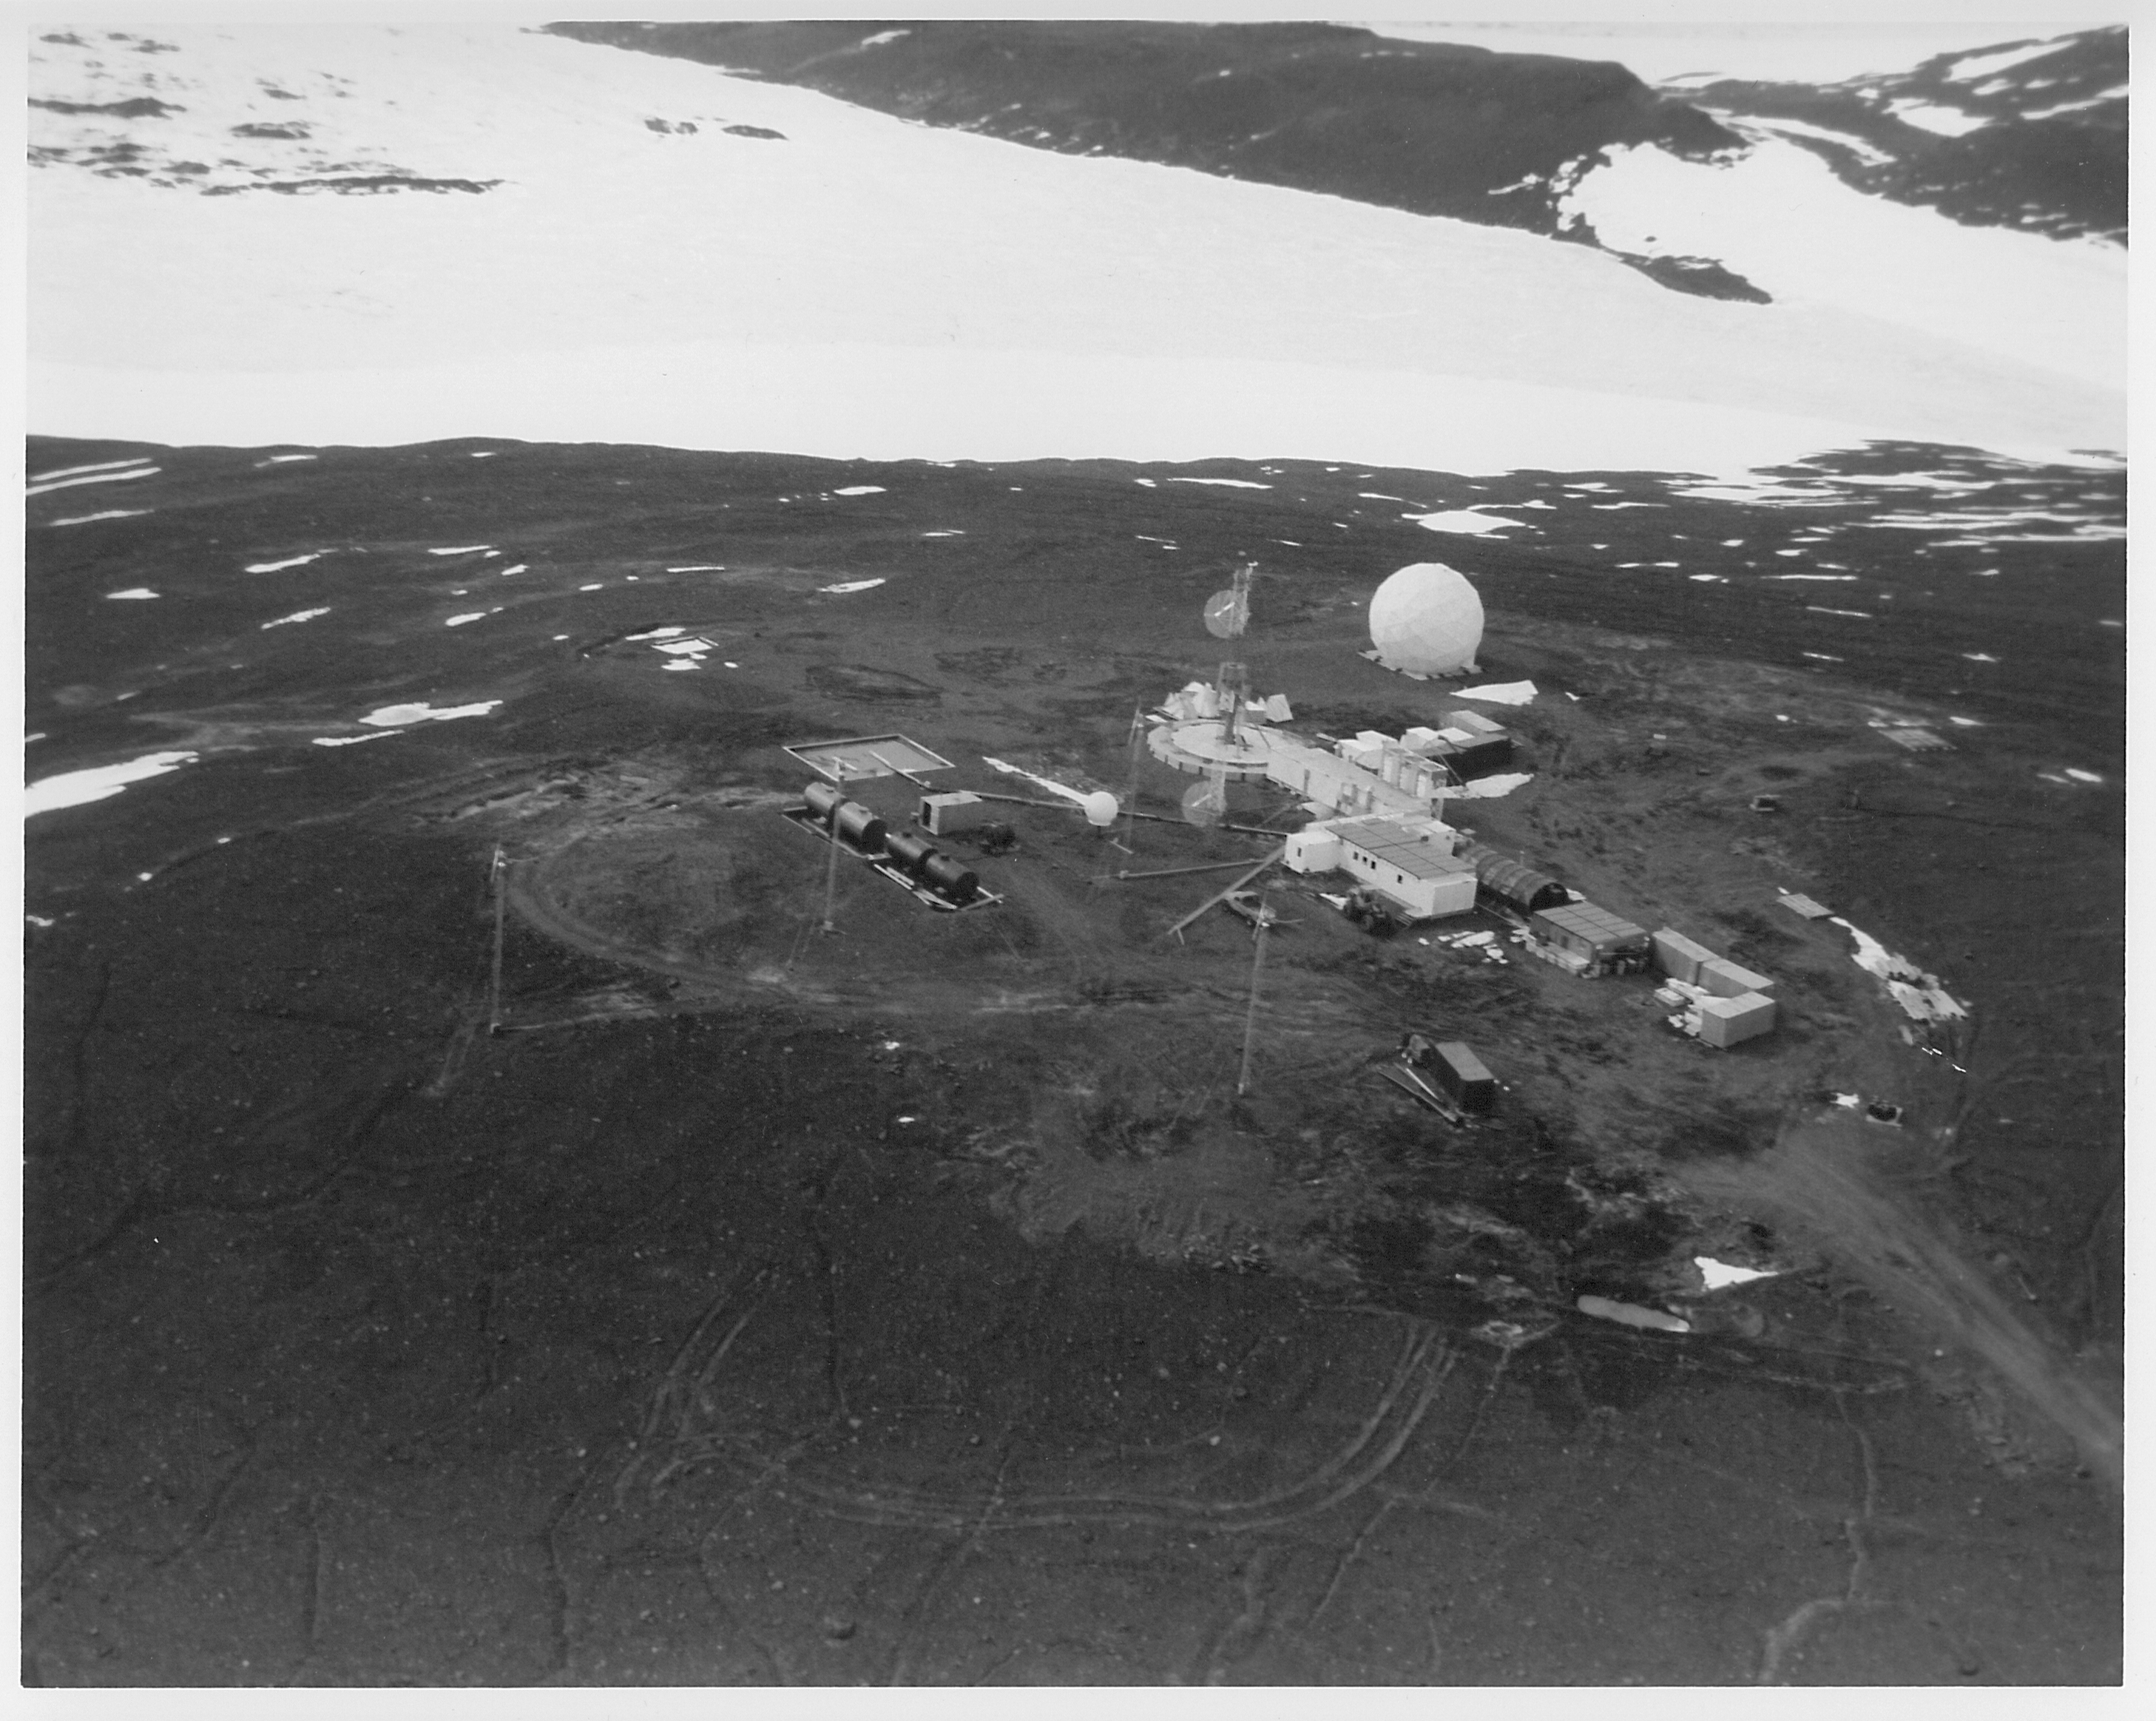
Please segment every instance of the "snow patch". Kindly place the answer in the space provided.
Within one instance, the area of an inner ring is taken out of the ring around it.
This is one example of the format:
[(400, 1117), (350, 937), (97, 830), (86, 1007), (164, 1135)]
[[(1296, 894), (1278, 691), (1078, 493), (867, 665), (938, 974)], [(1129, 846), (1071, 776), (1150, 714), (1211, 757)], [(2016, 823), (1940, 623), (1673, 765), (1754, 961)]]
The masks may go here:
[(1469, 511), (1455, 511), (1403, 516), (1425, 529), (1435, 532), (1478, 535), (1523, 525), (1527, 523)]
[(262, 573), (279, 571), (306, 564), (319, 559), (328, 552), (316, 552), (295, 556), (284, 560), (246, 565), (244, 571), (252, 573)]
[(1510, 706), (1522, 706), (1533, 702), (1537, 690), (1531, 680), (1504, 684), (1489, 684), (1461, 690), (1458, 696)]
[(385, 706), (357, 719), (361, 723), (380, 727), (399, 727), (424, 721), (442, 721), (486, 716), (503, 701), (500, 698), (439, 710), (424, 701)]
[(878, 578), (840, 583), (817, 588), (819, 593), (828, 594), (846, 594), (871, 588), (886, 583), (886, 578)]
[(855, 485), (837, 488), (830, 493), (839, 496), (854, 496), (886, 493), (886, 487), (875, 485)]
[(29, 475), (25, 482), (32, 485), (75, 477), (81, 475), (112, 471), (148, 464), (151, 457), (144, 456), (107, 462), (93, 463), (59, 469), (49, 469), (43, 472)]
[(25, 491), (26, 498), (62, 490), (94, 484), (133, 480), (155, 475), (162, 470), (153, 465), (123, 470), (108, 471), (29, 485)]
[(105, 595), (108, 600), (141, 600), (158, 598), (161, 594), (146, 587), (137, 587), (109, 593)]
[(1747, 115), (1737, 118), (1723, 110), (1708, 109), (1714, 116), (1741, 131), (1756, 128), (1782, 134), (1811, 137), (1846, 149), (1864, 166), (1891, 165), (1895, 157), (1856, 135), (1793, 119)]
[(2057, 39), (2030, 43), (1989, 52), (1970, 54), (1957, 59), (1945, 76), (1956, 82), (1973, 82), (2015, 64), (2055, 51), (2061, 44)]
[(1472, 799), (1494, 799), (1507, 796), (1531, 780), (1533, 773), (1512, 773), (1495, 774), (1468, 780), (1457, 793), (1458, 797)]
[(388, 737), (398, 732), (392, 730), (383, 730), (373, 734), (355, 737), (314, 738), (312, 744), (321, 747), (343, 747)]
[(1889, 102), (1887, 111), (1905, 122), (1941, 136), (1961, 136), (1991, 123), (1987, 116), (1971, 114), (1964, 110), (1904, 98)]
[(69, 527), (118, 518), (134, 517), (154, 511), (153, 510), (107, 510), (84, 516), (68, 517), (44, 522), (49, 527)]
[(430, 548), (427, 553), (439, 557), (466, 554), (491, 549), (490, 546), (485, 544), (476, 544), (469, 546)]
[(460, 614), (446, 619), (444, 626), (455, 627), (475, 622), (485, 618), (490, 612), (482, 611)]
[(196, 760), (200, 755), (192, 751), (172, 751), (146, 755), (127, 763), (63, 773), (31, 783), (23, 792), (24, 818), (99, 800), (120, 794), (129, 783), (172, 771)]
[(1260, 482), (1223, 478), (1178, 476), (1169, 478), (1170, 482), (1260, 490), (1269, 490), (1274, 486)]
[(1693, 1257), (1693, 1263), (1701, 1273), (1708, 1291), (1779, 1276), (1772, 1271), (1753, 1269), (1727, 1264), (1711, 1257), (1702, 1256)]
[(262, 630), (285, 625), (306, 622), (330, 612), (328, 605), (324, 607), (305, 609), (259, 624)]

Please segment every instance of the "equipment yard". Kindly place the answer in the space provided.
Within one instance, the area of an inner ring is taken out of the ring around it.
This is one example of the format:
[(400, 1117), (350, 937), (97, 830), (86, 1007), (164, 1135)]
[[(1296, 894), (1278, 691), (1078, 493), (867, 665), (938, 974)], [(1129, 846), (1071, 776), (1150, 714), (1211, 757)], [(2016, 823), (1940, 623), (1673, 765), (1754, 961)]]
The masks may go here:
[[(30, 824), (25, 1670), (46, 1682), (2077, 1682), (2117, 1677), (2120, 811), (2116, 544), (2033, 545), (1950, 624), (1924, 608), (1953, 556), (1847, 514), (1834, 553), (1865, 570), (1870, 644), (1746, 573), (1794, 530), (1771, 504), (1687, 498), (1661, 479), (1595, 474), (1597, 542), (1630, 558), (1697, 542), (1720, 583), (1591, 567), (1554, 501), (1541, 545), (1441, 541), (1488, 608), (1475, 674), (1419, 682), (1364, 660), (1370, 592), (1432, 537), (1368, 496), (1524, 510), (1551, 482), (1218, 462), (1173, 491), (1111, 462), (948, 468), (486, 444), (258, 461), (258, 451), (157, 450), (165, 475), (130, 491), (162, 523), (32, 534), (31, 774), (159, 746), (188, 763)], [(1444, 825), (1600, 911), (1564, 923), (1642, 971), (1583, 974), (1532, 953), (1497, 899), (1377, 935), (1342, 911), (1355, 875), (1265, 866), (1310, 819), (1296, 794), (1166, 763), (1132, 723), (1220, 665), (1206, 596), (1247, 559), (1246, 688), (1301, 746), (1438, 727), (1476, 686), (1535, 690), (1477, 708), (1510, 734), (1507, 793), (1443, 797)], [(1761, 986), (1772, 1027), (1676, 1032)], [(42, 465), (130, 455), (105, 444), (51, 444)], [(305, 571), (231, 572), (331, 547)]]

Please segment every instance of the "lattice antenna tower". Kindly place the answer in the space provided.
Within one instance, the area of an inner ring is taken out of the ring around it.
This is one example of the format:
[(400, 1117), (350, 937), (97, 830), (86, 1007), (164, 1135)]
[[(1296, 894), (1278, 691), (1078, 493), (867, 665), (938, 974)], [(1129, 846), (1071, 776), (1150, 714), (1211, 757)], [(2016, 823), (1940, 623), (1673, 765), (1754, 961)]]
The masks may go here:
[[(1250, 590), (1256, 564), (1246, 562), (1237, 567), (1230, 587), (1216, 593), (1206, 602), (1204, 620), (1209, 633), (1224, 640), (1243, 636), (1249, 624)], [(1249, 683), (1247, 666), (1239, 660), (1221, 663), (1215, 685), (1223, 714), (1223, 739), (1232, 742)]]

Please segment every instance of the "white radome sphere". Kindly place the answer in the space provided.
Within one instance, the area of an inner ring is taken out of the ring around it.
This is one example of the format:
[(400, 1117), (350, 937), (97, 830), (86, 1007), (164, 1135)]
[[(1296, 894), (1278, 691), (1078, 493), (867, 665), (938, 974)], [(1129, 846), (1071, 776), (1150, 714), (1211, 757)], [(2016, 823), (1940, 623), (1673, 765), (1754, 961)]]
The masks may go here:
[(1105, 828), (1112, 825), (1118, 814), (1119, 804), (1116, 797), (1106, 791), (1095, 791), (1086, 795), (1081, 804), (1089, 824), (1097, 828)]
[(1387, 578), (1373, 595), (1369, 606), (1369, 631), (1381, 664), (1389, 669), (1424, 675), (1450, 675), (1471, 667), (1484, 630), (1484, 610), (1477, 589), (1460, 573), (1439, 563), (1422, 563), (1404, 567)]

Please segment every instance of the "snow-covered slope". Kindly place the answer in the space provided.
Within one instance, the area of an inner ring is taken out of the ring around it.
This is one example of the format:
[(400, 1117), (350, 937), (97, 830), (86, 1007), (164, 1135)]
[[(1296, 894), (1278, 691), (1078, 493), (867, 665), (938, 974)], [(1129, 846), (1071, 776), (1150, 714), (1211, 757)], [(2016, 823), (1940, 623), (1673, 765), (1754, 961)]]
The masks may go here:
[(2090, 236), (2123, 244), (2127, 220), (2128, 39), (2120, 26), (1935, 54), (1906, 71), (1874, 71), (1826, 83), (1694, 77), (1677, 86), (1691, 103), (1744, 136), (1782, 135), (1821, 157), (1847, 184), (1877, 197), (1938, 211), (1964, 223), (2071, 238)]
[[(48, 434), (190, 442), (398, 442), (475, 434), (888, 457), (1306, 455), (1429, 469), (1626, 467), (1726, 471), (1874, 437), (1970, 444), (2031, 457), (2121, 444), (2121, 403), (2104, 356), (2121, 323), (2118, 280), (2072, 254), (2016, 277), (2012, 305), (1946, 335), (1820, 294), (1759, 306), (1679, 296), (1580, 246), (1137, 162), (1067, 157), (906, 124), (814, 94), (500, 26), (166, 28), (157, 44), (87, 34), (38, 44), (33, 122), (32, 429)], [(1949, 281), (1980, 265), (1953, 223), (1936, 219), (1926, 280)], [(2071, 322), (2081, 344), (2030, 331)]]

